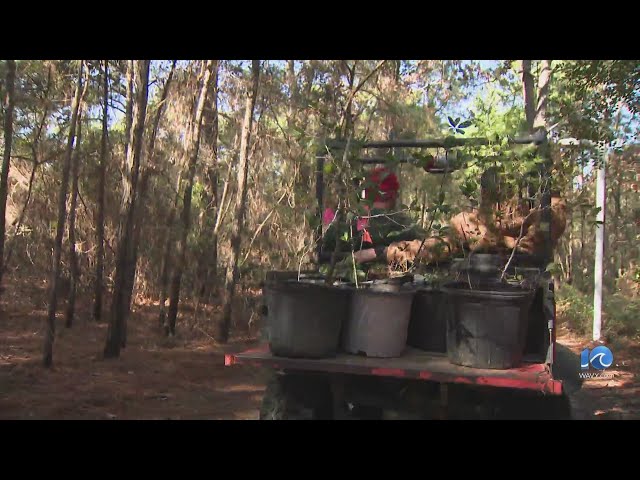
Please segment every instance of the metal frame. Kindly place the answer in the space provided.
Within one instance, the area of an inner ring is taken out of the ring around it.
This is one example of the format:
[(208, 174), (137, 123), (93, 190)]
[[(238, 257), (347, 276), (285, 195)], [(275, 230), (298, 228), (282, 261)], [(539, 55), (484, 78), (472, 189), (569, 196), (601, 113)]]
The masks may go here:
[[(563, 382), (553, 378), (552, 368), (555, 355), (555, 305), (552, 282), (545, 290), (543, 305), (544, 315), (548, 323), (550, 343), (545, 361), (541, 363), (537, 360), (526, 363), (521, 367), (507, 370), (493, 370), (464, 367), (451, 364), (443, 354), (431, 353), (409, 348), (402, 357), (393, 359), (370, 358), (341, 354), (334, 358), (320, 359), (297, 359), (272, 356), (267, 344), (241, 353), (225, 355), (225, 366), (240, 364), (267, 367), (288, 373), (329, 375), (335, 404), (339, 403), (342, 398), (345, 381), (352, 376), (393, 378), (410, 381), (429, 381), (439, 383), (442, 404), (446, 404), (448, 383), (534, 391), (553, 396), (563, 395)], [(367, 142), (356, 146), (360, 149), (416, 148), (442, 148), (449, 149), (466, 145), (490, 145), (490, 140), (481, 138), (457, 139), (397, 140)], [(324, 195), (324, 165), (328, 149), (344, 147), (347, 142), (335, 141), (326, 141), (316, 154), (316, 193), (318, 218), (322, 219)], [(551, 216), (550, 208), (551, 198), (550, 184), (546, 181), (540, 205), (544, 208), (541, 218), (541, 228), (545, 233), (545, 256), (547, 260), (552, 259), (550, 232)], [(509, 143), (514, 145), (533, 144), (540, 147), (548, 144), (546, 132), (540, 129), (534, 136), (510, 139)], [(380, 157), (360, 158), (362, 164), (383, 164), (387, 160)], [(322, 223), (320, 220), (316, 238), (318, 261), (321, 255)], [(542, 173), (548, 179), (550, 174), (548, 149), (542, 149), (546, 159)]]
[(270, 353), (267, 346), (263, 346), (237, 354), (225, 354), (225, 366), (242, 364), (267, 367), (279, 370), (387, 377), (391, 377), (412, 380), (432, 381), (446, 384), (451, 383), (538, 391), (546, 394), (559, 395), (563, 393), (563, 383), (553, 378), (550, 367), (543, 363), (530, 363), (518, 368), (503, 370), (480, 369), (458, 366), (449, 363), (445, 355), (425, 352), (410, 348), (402, 357), (393, 359), (383, 359), (341, 354), (334, 358), (322, 359), (311, 359), (276, 357)]
[[(394, 140), (365, 142), (355, 147), (362, 149), (419, 148), (442, 148), (449, 149), (464, 146), (477, 146), (490, 145), (491, 141), (486, 138), (433, 138), (435, 139), (411, 140)], [(317, 216), (320, 221), (316, 233), (316, 262), (320, 263), (322, 248), (322, 218), (324, 198), (324, 166), (328, 150), (335, 148), (346, 148), (347, 142), (338, 140), (330, 140), (323, 142), (316, 155), (316, 186)], [(543, 191), (541, 202), (542, 212), (540, 224), (541, 229), (545, 234), (544, 256), (547, 264), (553, 260), (553, 252), (551, 246), (551, 214), (550, 210), (551, 200), (551, 192), (546, 181), (547, 188)], [(543, 128), (532, 135), (508, 139), (509, 145), (521, 145), (532, 144), (540, 147), (548, 145), (547, 133)], [(387, 159), (379, 157), (359, 158), (363, 164), (385, 164)], [(546, 149), (542, 151), (548, 161), (544, 164), (543, 175), (547, 180), (550, 176), (550, 158)], [(408, 159), (401, 159), (399, 163), (407, 163)], [(437, 170), (432, 173), (442, 173), (446, 170)]]

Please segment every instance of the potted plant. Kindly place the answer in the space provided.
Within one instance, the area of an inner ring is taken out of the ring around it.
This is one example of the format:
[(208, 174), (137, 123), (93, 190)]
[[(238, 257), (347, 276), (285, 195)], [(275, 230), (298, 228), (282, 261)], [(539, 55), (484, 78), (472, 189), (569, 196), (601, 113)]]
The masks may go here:
[[(530, 209), (531, 205), (539, 201), (542, 186), (531, 173), (545, 160), (537, 154), (535, 148), (506, 149), (506, 140), (480, 148), (476, 158), (467, 163), (461, 187), (473, 210), (472, 231), (466, 236), (471, 249), (458, 269), (458, 279), (444, 285), (441, 290), (447, 296), (450, 308), (447, 320), (447, 354), (451, 363), (478, 368), (504, 369), (516, 367), (521, 363), (524, 354), (529, 318), (529, 312), (537, 283), (513, 267), (523, 264), (528, 256), (517, 254), (523, 238), (527, 239), (527, 230), (533, 223), (528, 219), (540, 210)], [(524, 178), (530, 187), (523, 193)], [(480, 186), (475, 180), (481, 175)]]
[(335, 356), (338, 350), (342, 326), (347, 317), (350, 304), (350, 293), (348, 289), (334, 287), (314, 280), (300, 280), (294, 279), (281, 282), (276, 282), (265, 285), (264, 289), (266, 334), (273, 355), (289, 357), (318, 358)]
[(448, 299), (441, 288), (450, 278), (450, 272), (445, 270), (433, 270), (416, 277), (416, 290), (413, 300), (407, 340), (408, 345), (425, 351), (439, 353), (446, 353), (446, 338), (447, 318), (449, 311)]
[(378, 186), (374, 179), (368, 179), (361, 170), (361, 164), (347, 154), (348, 145), (346, 151), (335, 153), (331, 156), (328, 170), (336, 174), (332, 177), (337, 180), (336, 191), (340, 192), (338, 206), (331, 218), (330, 233), (334, 240), (331, 262), (323, 268), (329, 284), (337, 278), (349, 282), (351, 286), (351, 302), (349, 314), (342, 333), (342, 348), (349, 353), (378, 357), (396, 357), (401, 355), (405, 348), (413, 293), (412, 282), (413, 276), (408, 272), (389, 269), (386, 265), (357, 264), (354, 253), (361, 248), (368, 235), (368, 242), (374, 243), (381, 240), (380, 235), (386, 236), (386, 218), (409, 210), (403, 206), (396, 212), (374, 213), (373, 198), (360, 198), (360, 192)]

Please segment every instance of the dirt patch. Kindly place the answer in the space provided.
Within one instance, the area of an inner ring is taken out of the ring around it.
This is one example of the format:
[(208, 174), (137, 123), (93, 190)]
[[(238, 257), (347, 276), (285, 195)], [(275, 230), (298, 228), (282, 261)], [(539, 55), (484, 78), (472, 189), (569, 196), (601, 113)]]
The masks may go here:
[[(206, 331), (210, 326), (204, 317), (197, 329), (192, 330), (179, 322), (177, 337), (165, 340), (157, 331), (157, 310), (152, 306), (137, 307), (129, 321), (128, 344), (119, 359), (104, 360), (101, 355), (106, 337), (107, 323), (97, 324), (90, 320), (90, 301), (79, 301), (77, 319), (73, 328), (65, 329), (62, 314), (58, 319), (56, 340), (54, 346), (54, 366), (51, 370), (41, 367), (43, 332), (46, 315), (46, 283), (8, 280), (6, 290), (2, 297), (0, 316), (0, 419), (256, 419), (264, 387), (264, 372), (244, 366), (224, 367), (224, 352), (245, 349), (257, 341), (246, 335), (235, 335), (226, 346), (217, 345)], [(64, 312), (64, 303), (58, 310)]]
[(567, 361), (565, 356), (562, 367), (567, 373), (565, 383), (571, 402), (573, 412), (576, 419), (617, 419), (621, 420), (640, 419), (640, 358), (640, 343), (633, 340), (620, 340), (607, 345), (612, 350), (614, 357), (614, 365), (605, 371), (606, 375), (602, 378), (580, 378), (580, 354), (584, 348), (593, 348), (596, 344), (561, 327), (557, 336), (558, 343), (572, 353), (571, 360)]
[[(257, 419), (267, 372), (245, 366), (224, 367), (224, 352), (242, 350), (258, 343), (254, 336), (236, 334), (226, 346), (217, 345), (211, 338), (211, 316), (216, 314), (214, 307), (204, 311), (197, 326), (188, 326), (188, 322), (179, 319), (177, 336), (168, 340), (157, 333), (157, 307), (147, 301), (136, 307), (129, 322), (128, 345), (119, 359), (104, 360), (101, 355), (106, 337), (106, 323), (97, 324), (90, 320), (91, 303), (87, 298), (80, 298), (75, 325), (67, 330), (61, 314), (58, 319), (56, 341), (54, 347), (54, 369), (44, 369), (41, 364), (43, 333), (46, 315), (46, 281), (30, 278), (7, 278), (0, 305), (0, 419)], [(614, 379), (580, 379), (580, 352), (591, 343), (561, 327), (558, 336), (556, 375), (565, 380), (575, 419), (640, 419), (640, 342), (627, 341), (609, 345), (614, 354), (614, 368), (607, 370)], [(64, 311), (64, 302), (58, 310)]]

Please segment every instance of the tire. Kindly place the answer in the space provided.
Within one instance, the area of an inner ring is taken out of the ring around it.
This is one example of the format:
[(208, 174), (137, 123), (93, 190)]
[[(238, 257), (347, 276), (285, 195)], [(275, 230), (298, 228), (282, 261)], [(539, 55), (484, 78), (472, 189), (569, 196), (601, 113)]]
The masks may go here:
[(331, 419), (333, 415), (331, 389), (326, 379), (310, 376), (286, 375), (275, 375), (268, 384), (261, 404), (259, 420), (314, 420)]
[(475, 389), (459, 387), (453, 391), (449, 398), (449, 406), (450, 418), (459, 419), (500, 420), (572, 420), (571, 406), (567, 395), (547, 395), (537, 392), (515, 390), (498, 388), (484, 389)]
[(348, 417), (355, 420), (382, 420), (384, 413), (382, 408), (363, 405), (355, 405), (349, 410)]
[(510, 399), (503, 402), (497, 416), (498, 419), (519, 420), (572, 420), (571, 406), (568, 396), (564, 395), (526, 395), (522, 396), (516, 395)]
[(544, 397), (545, 405), (543, 406), (544, 418), (554, 420), (572, 420), (572, 415), (571, 406), (569, 398), (566, 394), (556, 396), (556, 395)]

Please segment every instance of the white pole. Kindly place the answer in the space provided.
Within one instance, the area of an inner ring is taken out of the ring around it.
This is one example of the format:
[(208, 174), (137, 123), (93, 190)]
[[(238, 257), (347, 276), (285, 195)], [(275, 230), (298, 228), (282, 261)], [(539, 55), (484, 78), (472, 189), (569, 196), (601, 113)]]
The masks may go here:
[(595, 262), (594, 303), (593, 336), (593, 341), (599, 341), (601, 336), (602, 314), (602, 283), (603, 271), (605, 220), (606, 188), (605, 175), (605, 171), (608, 154), (608, 148), (606, 148), (597, 172), (596, 207), (601, 208), (597, 214), (596, 237)]

